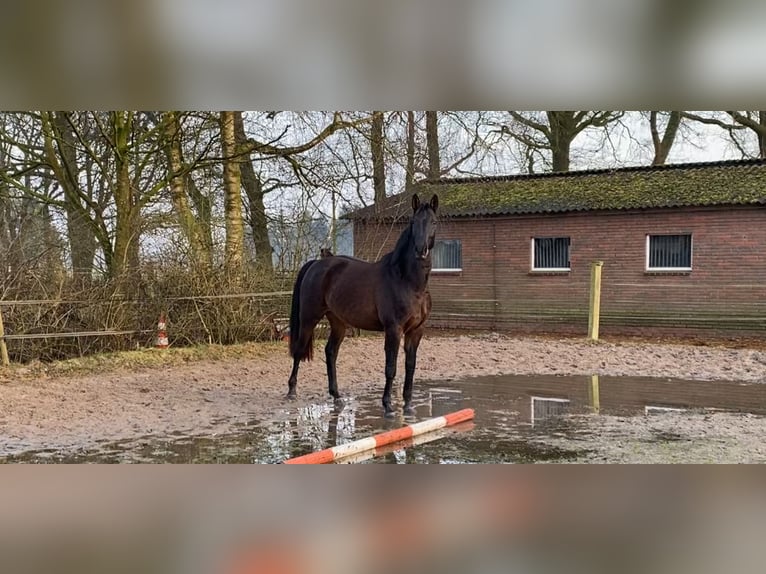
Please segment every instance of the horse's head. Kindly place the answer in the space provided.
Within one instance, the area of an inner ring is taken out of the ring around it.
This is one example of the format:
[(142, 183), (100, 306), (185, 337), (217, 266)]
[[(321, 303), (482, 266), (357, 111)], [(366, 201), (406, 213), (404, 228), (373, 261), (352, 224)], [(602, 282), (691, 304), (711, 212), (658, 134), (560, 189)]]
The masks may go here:
[(438, 196), (434, 194), (429, 203), (421, 203), (416, 193), (412, 199), (413, 215), (411, 223), (412, 235), (416, 257), (420, 259), (425, 259), (429, 256), (434, 245), (437, 222), (436, 212), (438, 207)]

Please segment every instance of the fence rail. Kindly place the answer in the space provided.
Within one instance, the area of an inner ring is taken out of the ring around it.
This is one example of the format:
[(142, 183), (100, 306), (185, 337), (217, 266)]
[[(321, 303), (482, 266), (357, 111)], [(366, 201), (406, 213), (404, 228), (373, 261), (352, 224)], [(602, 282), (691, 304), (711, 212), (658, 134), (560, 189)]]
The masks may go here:
[(120, 331), (106, 330), (100, 331), (71, 332), (65, 333), (39, 333), (3, 335), (2, 338), (6, 340), (44, 339), (55, 338), (70, 338), (94, 336), (107, 336), (122, 335), (143, 334), (155, 332), (155, 330), (124, 330)]
[[(106, 297), (100, 300), (52, 299), (0, 300), (0, 364), (7, 366), (9, 362), (7, 342), (13, 341), (59, 339), (73, 339), (146, 335), (157, 331), (154, 329), (139, 328), (135, 329), (93, 329), (80, 331), (69, 329), (65, 331), (33, 332), (14, 332), (13, 326), (10, 333), (5, 333), (9, 323), (3, 324), (3, 310), (33, 306), (52, 307), (47, 311), (55, 313), (58, 306), (81, 306), (85, 308), (93, 308), (102, 305), (138, 305), (163, 306), (177, 302), (195, 302), (195, 313), (201, 323), (202, 329), (209, 334), (208, 328), (196, 303), (197, 302), (233, 299), (248, 299), (257, 305), (259, 317), (278, 330), (285, 322), (273, 302), (292, 295), (292, 291), (283, 290), (281, 291), (271, 291), (208, 295), (190, 295), (170, 297), (159, 297), (152, 299), (137, 299)], [(276, 309), (264, 312), (261, 305), (265, 300)], [(227, 328), (238, 329), (243, 326), (236, 323), (226, 323)], [(35, 328), (26, 328), (33, 331), (45, 330), (43, 326), (35, 324)], [(138, 326), (146, 327), (146, 321), (142, 320)]]
[(140, 303), (164, 301), (201, 300), (214, 299), (245, 298), (249, 297), (256, 298), (262, 298), (291, 295), (293, 291), (275, 291), (271, 292), (264, 292), (233, 294), (188, 296), (174, 297), (161, 297), (152, 300), (148, 299), (124, 299), (110, 298), (99, 301), (87, 300), (80, 301), (76, 300), (60, 300), (56, 299), (50, 300), (0, 300), (0, 307), (10, 307), (20, 305), (35, 305), (82, 304), (101, 304), (114, 302), (129, 303)]

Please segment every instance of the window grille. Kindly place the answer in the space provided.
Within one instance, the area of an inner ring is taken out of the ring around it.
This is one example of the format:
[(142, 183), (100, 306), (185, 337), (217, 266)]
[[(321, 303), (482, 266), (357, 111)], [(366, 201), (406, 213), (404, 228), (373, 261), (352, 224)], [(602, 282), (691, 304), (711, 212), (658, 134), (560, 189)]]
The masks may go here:
[(455, 239), (449, 240), (436, 240), (434, 246), (432, 256), (432, 270), (443, 270), (458, 271), (462, 270), (462, 247), (461, 240)]
[(647, 235), (647, 270), (690, 270), (692, 263), (692, 239), (690, 234), (681, 234), (677, 235)]
[(546, 237), (544, 238), (533, 238), (533, 261), (532, 270), (570, 270), (570, 237)]

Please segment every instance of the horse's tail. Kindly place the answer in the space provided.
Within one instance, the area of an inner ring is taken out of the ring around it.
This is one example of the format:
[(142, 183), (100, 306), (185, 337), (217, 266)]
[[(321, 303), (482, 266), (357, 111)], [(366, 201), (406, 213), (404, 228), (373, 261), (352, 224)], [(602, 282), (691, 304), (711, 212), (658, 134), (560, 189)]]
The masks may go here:
[(290, 334), (289, 343), (289, 353), (295, 359), (299, 359), (304, 361), (313, 359), (313, 346), (314, 338), (313, 327), (309, 338), (304, 342), (301, 333), (300, 304), (301, 285), (308, 270), (316, 260), (311, 260), (303, 265), (299, 272), (293, 289), (289, 327)]

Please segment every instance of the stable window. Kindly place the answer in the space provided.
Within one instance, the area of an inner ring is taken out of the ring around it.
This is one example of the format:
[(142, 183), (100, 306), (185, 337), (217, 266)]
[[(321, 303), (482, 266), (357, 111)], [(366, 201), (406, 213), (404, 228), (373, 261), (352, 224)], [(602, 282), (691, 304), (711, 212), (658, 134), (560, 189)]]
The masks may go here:
[(532, 239), (532, 271), (570, 271), (570, 237), (537, 237)]
[(541, 422), (548, 419), (566, 414), (569, 408), (570, 403), (570, 399), (559, 398), (541, 397), (531, 396), (531, 422), (534, 427), (536, 422)]
[(455, 239), (449, 240), (436, 240), (434, 246), (432, 254), (432, 271), (462, 271), (462, 245), (461, 240)]
[(647, 235), (646, 271), (690, 271), (692, 267), (692, 234), (675, 234), (673, 235)]

